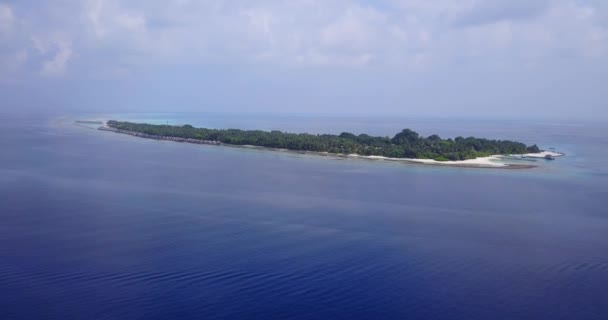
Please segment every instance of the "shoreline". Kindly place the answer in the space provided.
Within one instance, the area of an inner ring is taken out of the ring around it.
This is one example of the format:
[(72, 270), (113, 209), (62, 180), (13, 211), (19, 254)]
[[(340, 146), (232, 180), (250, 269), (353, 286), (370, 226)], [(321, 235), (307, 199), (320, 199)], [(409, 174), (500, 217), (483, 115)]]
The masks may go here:
[[(356, 154), (341, 154), (325, 152), (292, 150), (249, 145), (238, 145), (228, 144), (217, 141), (200, 140), (165, 136), (160, 136), (125, 130), (113, 128), (108, 126), (106, 121), (102, 121), (98, 130), (112, 132), (147, 139), (178, 142), (185, 143), (224, 146), (236, 148), (255, 149), (260, 150), (285, 152), (310, 155), (352, 159), (359, 159), (373, 161), (387, 161), (433, 166), (491, 169), (529, 169), (538, 167), (538, 165), (528, 164), (521, 164), (497, 161), (508, 161), (510, 157), (515, 157), (519, 159), (512, 159), (518, 161), (529, 158), (540, 159), (544, 159), (547, 154), (553, 157), (560, 157), (565, 155), (562, 153), (551, 151), (543, 151), (539, 153), (535, 153), (511, 155), (494, 155), (472, 159), (456, 161), (438, 161), (431, 159), (401, 158), (394, 158), (374, 155), (368, 156)], [(77, 124), (82, 122), (74, 122)]]

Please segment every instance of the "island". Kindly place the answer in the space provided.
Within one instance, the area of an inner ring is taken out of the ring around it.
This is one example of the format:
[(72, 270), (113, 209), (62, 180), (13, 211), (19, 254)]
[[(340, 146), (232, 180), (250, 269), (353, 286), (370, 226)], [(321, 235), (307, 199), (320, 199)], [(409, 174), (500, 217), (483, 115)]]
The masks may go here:
[[(472, 167), (532, 168), (536, 166), (529, 163), (523, 164), (520, 160), (533, 162), (537, 159), (552, 158), (564, 155), (557, 152), (543, 151), (535, 144), (529, 146), (523, 143), (509, 140), (495, 140), (472, 137), (460, 137), (443, 139), (437, 135), (425, 137), (410, 129), (405, 129), (391, 137), (372, 136), (365, 134), (356, 135), (345, 131), (339, 135), (327, 134), (291, 133), (274, 130), (270, 131), (254, 130), (197, 128), (187, 124), (178, 126), (161, 124), (135, 123), (124, 121), (108, 120), (98, 129), (146, 138), (198, 144), (219, 145), (287, 151), (378, 160), (406, 161), (415, 163)], [(512, 160), (520, 163), (510, 163), (506, 160)]]

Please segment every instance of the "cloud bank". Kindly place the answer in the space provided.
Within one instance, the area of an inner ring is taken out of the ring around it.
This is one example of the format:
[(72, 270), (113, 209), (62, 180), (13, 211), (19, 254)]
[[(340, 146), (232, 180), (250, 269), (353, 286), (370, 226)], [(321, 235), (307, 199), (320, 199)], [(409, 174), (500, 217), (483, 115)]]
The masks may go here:
[[(129, 79), (151, 70), (184, 70), (190, 67), (198, 70), (207, 66), (238, 66), (246, 70), (286, 70), (295, 77), (312, 70), (342, 79), (353, 73), (369, 79), (385, 78), (402, 83), (411, 90), (416, 90), (418, 83), (443, 82), (447, 73), (472, 74), (471, 82), (479, 82), (483, 76), (510, 77), (509, 70), (522, 70), (516, 77), (527, 77), (539, 72), (548, 72), (547, 77), (569, 75), (581, 70), (605, 69), (608, 53), (608, 6), (602, 1), (552, 0), (464, 0), (460, 1), (390, 0), (289, 0), (271, 0), (143, 1), (93, 0), (75, 1), (63, 0), (44, 2), (26, 0), (0, 3), (0, 85), (50, 78), (57, 82), (63, 79)], [(593, 92), (595, 104), (606, 98)], [(389, 85), (395, 98), (398, 84)], [(555, 71), (566, 64), (562, 72)]]

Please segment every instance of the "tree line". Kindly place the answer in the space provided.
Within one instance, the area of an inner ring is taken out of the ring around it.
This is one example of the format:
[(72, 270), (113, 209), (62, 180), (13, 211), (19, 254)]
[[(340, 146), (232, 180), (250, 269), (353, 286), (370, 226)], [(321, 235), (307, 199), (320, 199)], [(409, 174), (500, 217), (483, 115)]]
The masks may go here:
[(523, 143), (506, 140), (494, 140), (471, 137), (464, 138), (460, 137), (443, 139), (436, 135), (424, 137), (409, 129), (404, 129), (393, 137), (381, 137), (364, 134), (356, 135), (345, 131), (339, 135), (324, 134), (290, 133), (275, 130), (271, 131), (253, 130), (196, 128), (190, 125), (176, 126), (123, 122), (111, 120), (107, 125), (113, 128), (158, 136), (217, 141), (227, 144), (238, 145), (246, 145), (302, 151), (326, 152), (340, 154), (347, 154), (372, 155), (399, 158), (433, 159), (439, 161), (472, 159), (478, 157), (499, 154), (504, 155), (540, 152), (537, 145), (527, 146)]

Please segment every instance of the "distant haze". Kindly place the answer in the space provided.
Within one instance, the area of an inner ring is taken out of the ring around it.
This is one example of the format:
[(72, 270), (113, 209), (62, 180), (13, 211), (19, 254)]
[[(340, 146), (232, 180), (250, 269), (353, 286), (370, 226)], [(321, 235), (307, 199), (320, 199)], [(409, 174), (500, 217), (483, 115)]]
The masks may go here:
[(298, 0), (168, 1), (146, 0), (122, 1), (112, 0), (0, 1), (0, 112), (36, 111), (59, 112), (207, 112), (373, 114), (409, 116), (608, 119), (608, 1), (540, 0), (453, 1), (449, 0)]

